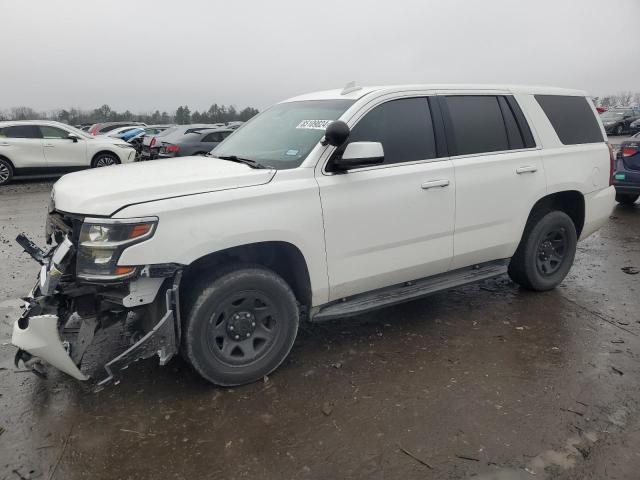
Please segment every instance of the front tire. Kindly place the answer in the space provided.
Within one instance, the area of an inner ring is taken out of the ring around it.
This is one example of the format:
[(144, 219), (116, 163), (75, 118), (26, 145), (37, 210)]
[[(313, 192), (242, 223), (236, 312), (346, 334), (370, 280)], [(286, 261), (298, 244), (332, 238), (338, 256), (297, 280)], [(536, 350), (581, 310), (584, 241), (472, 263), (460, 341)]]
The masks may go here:
[(223, 271), (199, 287), (185, 313), (184, 348), (187, 360), (201, 376), (212, 383), (223, 386), (234, 386), (256, 381), (275, 370), (285, 359), (293, 345), (298, 329), (299, 313), (295, 297), (287, 283), (273, 271), (258, 266), (238, 267)]
[(624, 131), (624, 127), (622, 125), (618, 125), (615, 130), (616, 135), (620, 136), (623, 135)]
[(566, 213), (559, 211), (553, 211), (546, 213), (540, 213), (532, 218), (528, 223), (519, 246), (511, 260), (508, 271), (509, 275), (513, 281), (526, 288), (537, 291), (544, 291), (552, 289), (559, 285), (566, 276), (572, 266), (575, 255), (577, 243), (577, 235), (574, 223)]
[(11, 163), (4, 159), (0, 158), (0, 185), (5, 185), (11, 182), (14, 173)]
[(639, 197), (640, 195), (638, 194), (630, 194), (616, 193), (616, 194), (615, 198), (618, 203), (629, 206), (634, 204)]
[(112, 153), (105, 152), (97, 155), (93, 160), (91, 164), (91, 168), (98, 168), (102, 167), (115, 165), (120, 164), (120, 160), (116, 155)]

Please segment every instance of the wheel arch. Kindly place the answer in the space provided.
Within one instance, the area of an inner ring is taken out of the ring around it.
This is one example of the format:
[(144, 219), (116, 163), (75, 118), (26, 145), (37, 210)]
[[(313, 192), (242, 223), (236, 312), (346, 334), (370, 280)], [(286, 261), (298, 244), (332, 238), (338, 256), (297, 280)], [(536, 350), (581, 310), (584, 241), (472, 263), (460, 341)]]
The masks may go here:
[(1, 159), (9, 163), (14, 173), (15, 173), (16, 168), (13, 162), (6, 156), (2, 154), (0, 154), (0, 159)]
[(201, 279), (222, 267), (226, 267), (235, 263), (260, 265), (272, 270), (283, 278), (290, 286), (298, 302), (305, 306), (310, 306), (312, 301), (312, 291), (309, 270), (306, 260), (300, 249), (291, 243), (284, 241), (265, 241), (231, 247), (206, 255), (195, 260), (184, 269), (181, 284), (181, 290), (187, 292)]
[(556, 210), (562, 211), (568, 215), (575, 225), (577, 236), (579, 238), (584, 226), (585, 216), (585, 202), (584, 195), (580, 192), (576, 190), (566, 190), (549, 194), (539, 199), (532, 207), (527, 220), (526, 225), (540, 212), (546, 212)]
[(111, 150), (105, 149), (101, 149), (94, 154), (93, 155), (91, 159), (90, 166), (93, 167), (95, 161), (99, 155), (104, 154), (109, 154), (115, 157), (118, 161), (119, 162), (121, 162), (120, 156), (115, 152)]

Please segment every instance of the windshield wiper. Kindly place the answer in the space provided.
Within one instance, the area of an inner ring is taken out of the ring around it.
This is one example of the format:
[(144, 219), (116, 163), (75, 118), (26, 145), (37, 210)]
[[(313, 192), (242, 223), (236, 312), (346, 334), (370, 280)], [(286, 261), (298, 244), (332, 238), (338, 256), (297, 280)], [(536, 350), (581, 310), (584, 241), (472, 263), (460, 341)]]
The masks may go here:
[(270, 169), (274, 167), (264, 165), (254, 160), (245, 158), (239, 157), (235, 155), (222, 156), (218, 156), (210, 155), (214, 158), (231, 161), (233, 162), (246, 164), (252, 168), (257, 169)]

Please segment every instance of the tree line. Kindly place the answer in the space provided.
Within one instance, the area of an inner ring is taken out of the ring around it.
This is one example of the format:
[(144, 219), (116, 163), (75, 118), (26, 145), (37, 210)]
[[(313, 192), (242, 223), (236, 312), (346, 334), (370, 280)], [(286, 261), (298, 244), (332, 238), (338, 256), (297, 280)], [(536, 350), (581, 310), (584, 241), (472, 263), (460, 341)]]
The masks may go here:
[(133, 113), (128, 110), (121, 112), (112, 109), (108, 104), (91, 110), (85, 110), (73, 108), (56, 110), (47, 112), (37, 111), (29, 107), (22, 106), (0, 111), (0, 120), (53, 120), (72, 125), (89, 124), (101, 122), (122, 121), (132, 121), (143, 122), (147, 124), (166, 124), (175, 123), (179, 124), (200, 123), (224, 123), (232, 121), (247, 121), (259, 112), (256, 108), (248, 107), (239, 110), (233, 105), (222, 105), (214, 104), (208, 109), (200, 112), (196, 110), (192, 112), (187, 105), (179, 106), (175, 112), (157, 111), (150, 113)]
[(626, 92), (620, 92), (616, 94), (599, 97), (592, 97), (596, 106), (607, 108), (630, 106), (640, 106), (640, 92), (624, 91)]

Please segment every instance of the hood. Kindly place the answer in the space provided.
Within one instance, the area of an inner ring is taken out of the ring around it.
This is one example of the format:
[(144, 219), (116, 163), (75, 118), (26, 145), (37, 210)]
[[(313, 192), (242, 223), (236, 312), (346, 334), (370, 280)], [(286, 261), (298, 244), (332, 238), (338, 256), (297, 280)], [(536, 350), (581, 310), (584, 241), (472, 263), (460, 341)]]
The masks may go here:
[(52, 195), (55, 203), (55, 209), (63, 212), (87, 215), (109, 216), (125, 206), (145, 202), (173, 197), (266, 184), (272, 179), (276, 171), (269, 169), (255, 169), (243, 164), (206, 157), (197, 156), (144, 162), (98, 168), (64, 175), (53, 187)]

